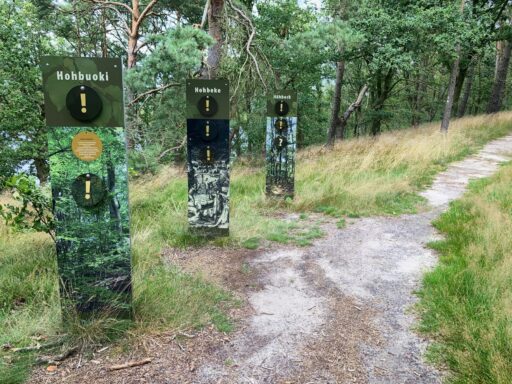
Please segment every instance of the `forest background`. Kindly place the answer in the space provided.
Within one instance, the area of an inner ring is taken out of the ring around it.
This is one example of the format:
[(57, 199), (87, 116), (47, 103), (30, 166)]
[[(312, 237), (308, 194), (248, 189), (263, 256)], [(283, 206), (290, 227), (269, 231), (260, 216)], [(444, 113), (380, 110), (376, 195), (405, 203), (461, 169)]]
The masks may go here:
[(126, 1), (82, 0), (3, 0), (0, 4), (0, 187), (10, 176), (22, 170), (32, 173), (44, 183), (49, 176), (47, 142), (39, 61), (42, 55), (60, 55), (102, 57), (123, 57), (125, 65), (127, 128), (131, 175), (135, 176), (156, 171), (160, 166), (184, 161), (185, 155), (185, 78), (228, 78), (231, 83), (231, 143), (234, 156), (262, 161), (264, 148), (266, 95), (273, 90), (287, 89), (299, 92), (298, 148), (364, 135), (372, 135), (443, 119), (445, 129), (451, 117), (495, 112), (512, 106), (509, 72), (512, 41), (512, 1), (465, 0), (449, 1), (427, 0), (327, 0), (312, 2), (292, 0), (134, 0)]

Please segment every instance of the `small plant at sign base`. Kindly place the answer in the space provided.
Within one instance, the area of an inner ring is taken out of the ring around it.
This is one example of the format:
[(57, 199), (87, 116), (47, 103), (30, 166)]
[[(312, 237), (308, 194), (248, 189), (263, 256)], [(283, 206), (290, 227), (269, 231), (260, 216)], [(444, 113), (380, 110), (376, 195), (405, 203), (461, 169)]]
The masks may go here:
[(308, 246), (312, 244), (312, 240), (314, 239), (321, 238), (325, 234), (320, 228), (315, 226), (315, 227), (310, 228), (305, 231), (298, 234), (295, 236), (294, 241), (297, 245), (302, 246)]
[(244, 241), (242, 244), (243, 247), (249, 249), (256, 249), (259, 247), (260, 243), (260, 238), (256, 237), (252, 237), (254, 238), (250, 238)]
[(341, 216), (341, 214), (338, 208), (330, 206), (318, 206), (315, 211), (318, 212), (322, 213), (329, 216), (335, 217), (337, 218)]
[(346, 220), (343, 218), (342, 218), (337, 221), (336, 225), (338, 229), (342, 229), (346, 227)]
[(267, 234), (266, 239), (270, 241), (287, 244), (291, 239), (291, 237), (289, 233), (290, 228), (290, 224), (283, 223), (279, 223), (271, 232)]
[(229, 358), (227, 359), (226, 359), (224, 363), (226, 365), (224, 366), (230, 367), (234, 365), (235, 363), (235, 361), (233, 359)]
[(250, 273), (251, 271), (250, 265), (247, 263), (243, 263), (242, 267), (241, 268), (241, 272), (246, 275)]

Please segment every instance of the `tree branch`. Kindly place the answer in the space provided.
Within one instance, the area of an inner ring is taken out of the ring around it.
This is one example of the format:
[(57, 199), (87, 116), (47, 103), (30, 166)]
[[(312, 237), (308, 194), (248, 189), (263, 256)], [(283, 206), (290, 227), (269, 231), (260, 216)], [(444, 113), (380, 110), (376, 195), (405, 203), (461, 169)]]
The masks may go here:
[(48, 154), (48, 158), (60, 153), (66, 152), (70, 150), (70, 148), (64, 148), (62, 149), (61, 149), (52, 153)]
[(106, 6), (110, 5), (111, 6), (123, 7), (128, 10), (129, 13), (133, 15), (134, 13), (133, 9), (131, 8), (126, 4), (120, 2), (110, 1), (92, 0), (90, 0), (94, 3), (99, 4)]
[(171, 87), (177, 86), (181, 86), (181, 83), (170, 83), (161, 87), (155, 88), (145, 92), (138, 96), (128, 104), (131, 106), (145, 97), (162, 91)]
[(206, 0), (205, 6), (202, 17), (200, 26), (198, 27), (202, 30), (205, 26), (207, 21), (209, 6), (210, 8), (210, 0)]
[(179, 145), (168, 149), (162, 152), (158, 157), (158, 161), (160, 161), (167, 153), (175, 151), (180, 149), (184, 147), (186, 143), (187, 139), (187, 135), (186, 137), (185, 135), (182, 141)]
[(241, 10), (233, 5), (232, 1), (228, 0), (227, 2), (232, 9), (237, 13), (244, 19), (245, 19), (247, 23), (246, 27), (250, 33), (245, 47), (247, 53), (251, 58), (253, 62), (256, 69), (257, 74), (261, 81), (263, 86), (266, 91), (267, 87), (265, 81), (260, 71), (259, 65), (256, 58), (251, 50), (251, 46), (254, 38), (256, 34), (256, 29), (252, 23), (251, 19)]
[(158, 1), (159, 0), (151, 0), (151, 1), (145, 8), (141, 13), (138, 19), (137, 20), (137, 27), (140, 23), (147, 15)]
[(355, 102), (351, 104), (347, 110), (345, 112), (343, 116), (343, 119), (346, 123), (350, 117), (350, 116), (356, 109), (360, 108), (363, 99), (368, 89), (368, 85), (366, 83), (361, 89), (357, 98)]

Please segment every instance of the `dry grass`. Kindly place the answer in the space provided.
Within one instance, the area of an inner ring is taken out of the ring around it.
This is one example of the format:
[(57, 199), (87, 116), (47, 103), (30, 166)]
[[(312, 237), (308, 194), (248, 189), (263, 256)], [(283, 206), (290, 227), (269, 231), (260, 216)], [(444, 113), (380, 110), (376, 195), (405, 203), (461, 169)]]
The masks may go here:
[[(319, 211), (338, 216), (356, 216), (378, 214), (398, 214), (417, 211), (423, 200), (415, 193), (428, 185), (436, 174), (442, 170), (452, 161), (462, 158), (475, 151), (485, 143), (512, 131), (512, 112), (504, 112), (496, 115), (471, 117), (452, 121), (448, 135), (441, 134), (437, 123), (422, 126), (418, 128), (385, 133), (376, 138), (367, 137), (346, 141), (338, 144), (330, 151), (319, 145), (299, 152), (297, 161), (296, 196), (293, 202), (279, 202), (267, 200), (264, 195), (265, 169), (235, 165), (232, 173), (231, 194), (231, 237), (228, 242), (240, 244), (255, 238), (280, 238), (287, 242), (286, 226), (272, 218), (287, 212)], [(198, 239), (190, 236), (187, 231), (187, 193), (186, 170), (181, 168), (165, 168), (155, 177), (142, 178), (131, 184), (131, 199), (133, 210), (136, 214), (133, 222), (134, 239), (158, 245), (188, 246), (203, 243)], [(219, 240), (219, 245), (225, 244), (227, 240)]]
[(418, 128), (385, 133), (377, 138), (366, 137), (337, 144), (333, 150), (327, 150), (322, 147), (314, 147), (300, 153), (297, 165), (297, 198), (294, 205), (296, 209), (315, 209), (320, 205), (336, 207), (344, 213), (368, 214), (383, 213), (397, 213), (413, 208), (417, 200), (412, 198), (412, 194), (431, 182), (433, 175), (445, 167), (447, 163), (467, 155), (489, 140), (504, 135), (512, 129), (512, 112), (505, 112), (497, 115), (471, 117), (452, 121), (448, 135), (441, 134), (437, 123), (422, 126)]

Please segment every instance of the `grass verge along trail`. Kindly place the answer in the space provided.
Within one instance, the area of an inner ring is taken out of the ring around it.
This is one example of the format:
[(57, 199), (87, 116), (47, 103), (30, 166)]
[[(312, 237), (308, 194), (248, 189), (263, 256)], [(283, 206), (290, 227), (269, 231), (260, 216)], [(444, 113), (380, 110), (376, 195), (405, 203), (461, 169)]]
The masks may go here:
[(512, 191), (512, 164), (507, 164), (493, 177), (473, 182), (470, 186), (470, 191), (460, 200), (453, 202), (448, 211), (435, 221), (435, 227), (445, 235), (447, 239), (430, 244), (440, 253), (440, 265), (424, 277), (419, 308), (422, 314), (421, 330), (432, 335), (437, 342), (430, 350), (430, 358), (448, 366), (453, 373), (450, 383), (470, 383), (509, 384), (512, 377)]

